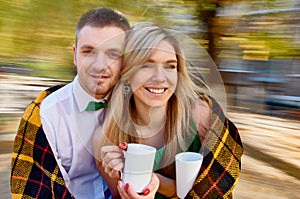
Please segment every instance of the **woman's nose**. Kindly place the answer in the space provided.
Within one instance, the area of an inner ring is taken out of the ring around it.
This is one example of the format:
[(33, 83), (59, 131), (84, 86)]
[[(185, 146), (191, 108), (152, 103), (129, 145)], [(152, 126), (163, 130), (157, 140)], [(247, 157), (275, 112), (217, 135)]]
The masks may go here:
[(163, 67), (161, 66), (157, 66), (153, 68), (152, 79), (153, 81), (162, 82), (165, 80), (165, 76), (164, 74)]

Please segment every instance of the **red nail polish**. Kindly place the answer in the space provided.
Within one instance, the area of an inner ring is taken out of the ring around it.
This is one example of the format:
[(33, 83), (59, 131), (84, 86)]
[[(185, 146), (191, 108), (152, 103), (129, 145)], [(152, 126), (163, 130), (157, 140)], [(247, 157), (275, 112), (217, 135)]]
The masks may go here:
[(128, 191), (129, 187), (129, 184), (127, 183), (125, 185), (125, 187)]
[(150, 192), (149, 188), (146, 188), (143, 193), (144, 195), (148, 195)]
[(125, 142), (121, 142), (121, 145), (125, 148), (127, 148), (127, 143)]
[(122, 150), (126, 150), (127, 148), (127, 143), (125, 142), (121, 142), (119, 145), (119, 149)]

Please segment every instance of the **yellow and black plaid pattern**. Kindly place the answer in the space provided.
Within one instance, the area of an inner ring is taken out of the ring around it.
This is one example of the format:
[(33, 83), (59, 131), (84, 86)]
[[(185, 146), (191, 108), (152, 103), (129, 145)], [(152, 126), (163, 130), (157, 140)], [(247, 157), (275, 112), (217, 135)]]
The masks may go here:
[[(55, 86), (43, 92), (27, 107), (21, 120), (17, 135), (16, 136), (13, 151), (11, 167), (11, 191), (13, 199), (22, 198), (60, 198), (58, 199), (72, 198), (72, 196), (66, 187), (63, 178), (42, 128), (39, 113), (41, 101), (49, 94), (63, 86)], [(241, 157), (243, 153), (243, 146), (237, 129), (233, 123), (227, 119), (218, 103), (212, 98), (213, 106), (213, 115), (211, 123), (210, 134), (207, 144), (207, 155), (205, 155), (199, 174), (192, 188), (185, 198), (215, 199), (220, 198), (232, 198), (232, 192), (238, 180), (241, 168)]]
[(63, 178), (48, 142), (42, 128), (40, 118), (40, 103), (49, 94), (62, 87), (63, 86), (55, 86), (45, 91), (41, 92), (39, 96), (27, 107), (21, 119), (17, 134), (15, 138), (12, 157), (11, 168), (11, 191), (13, 199), (30, 198), (56, 198), (63, 199), (72, 198), (72, 197), (65, 185)]
[(237, 129), (233, 123), (226, 118), (219, 104), (212, 98), (213, 106), (213, 114), (211, 124), (210, 132), (206, 148), (207, 152), (205, 156), (198, 176), (193, 186), (193, 187), (187, 195), (186, 198), (191, 198), (212, 199), (225, 198), (227, 199), (232, 198), (232, 192), (237, 183), (240, 174), (241, 166), (241, 159), (243, 152), (243, 146)]

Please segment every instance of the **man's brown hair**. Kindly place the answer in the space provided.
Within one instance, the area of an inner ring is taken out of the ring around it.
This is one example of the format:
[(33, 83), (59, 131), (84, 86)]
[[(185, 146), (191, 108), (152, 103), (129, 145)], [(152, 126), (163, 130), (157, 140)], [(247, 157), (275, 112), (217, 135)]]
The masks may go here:
[(83, 27), (88, 25), (94, 27), (100, 27), (112, 26), (120, 28), (125, 31), (130, 29), (130, 26), (128, 21), (122, 13), (116, 10), (104, 7), (98, 7), (88, 11), (84, 14), (82, 15), (77, 24), (76, 29), (76, 44), (77, 46), (78, 35), (80, 31)]

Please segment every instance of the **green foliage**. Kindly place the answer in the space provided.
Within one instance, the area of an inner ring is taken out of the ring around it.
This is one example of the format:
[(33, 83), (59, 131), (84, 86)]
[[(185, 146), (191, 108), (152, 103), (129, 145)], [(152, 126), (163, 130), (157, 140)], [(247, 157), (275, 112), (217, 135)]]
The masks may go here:
[[(242, 54), (245, 49), (236, 47), (241, 43), (223, 41), (222, 38), (242, 38), (250, 43), (245, 46), (250, 46), (254, 43), (264, 42), (265, 49), (263, 51), (269, 50), (269, 57), (289, 57), (299, 56), (299, 35), (296, 31), (296, 24), (294, 19), (299, 19), (299, 9), (295, 11), (281, 11), (294, 9), (292, 1), (268, 0), (256, 0), (252, 1), (246, 0), (239, 1), (233, 0), (216, 1), (212, 0), (160, 0), (152, 1), (148, 0), (138, 1), (133, 0), (121, 1), (112, 0), (100, 1), (96, 0), (87, 2), (82, 0), (71, 1), (67, 0), (39, 1), (27, 1), (19, 0), (13, 1), (3, 0), (0, 6), (0, 36), (1, 40), (0, 55), (2, 62), (15, 62), (23, 67), (32, 68), (40, 76), (63, 78), (68, 78), (74, 74), (72, 47), (74, 40), (76, 23), (81, 14), (91, 8), (98, 6), (106, 6), (120, 10), (127, 16), (132, 25), (139, 21), (152, 21), (164, 27), (174, 29), (186, 34), (197, 40), (199, 44), (214, 52), (221, 52), (222, 56), (229, 57), (223, 49), (241, 51), (236, 54)], [(213, 16), (219, 5), (218, 11), (226, 11), (224, 15)], [(212, 45), (216, 49), (209, 49)], [(35, 60), (30, 62), (23, 60)]]

